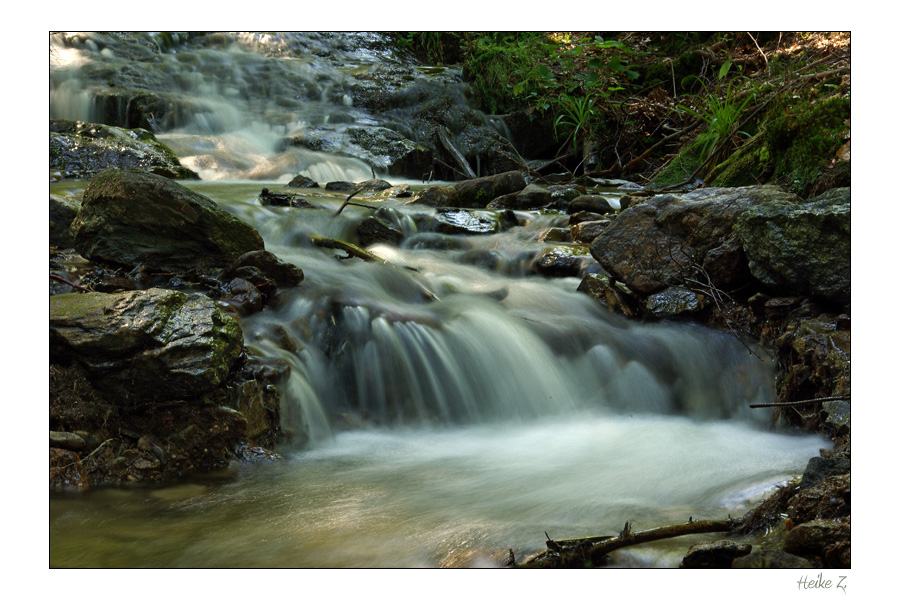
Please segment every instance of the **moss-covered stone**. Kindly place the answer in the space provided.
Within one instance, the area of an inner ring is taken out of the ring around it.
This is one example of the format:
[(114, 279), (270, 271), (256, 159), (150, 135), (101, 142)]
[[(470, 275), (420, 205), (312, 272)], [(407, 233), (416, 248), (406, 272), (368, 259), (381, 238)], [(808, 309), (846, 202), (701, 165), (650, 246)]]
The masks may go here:
[(205, 268), (226, 266), (247, 252), (264, 249), (264, 242), (256, 230), (219, 207), (215, 202), (166, 178), (138, 171), (109, 170), (97, 175), (85, 190), (82, 207), (72, 225), (75, 246), (84, 257), (130, 266), (143, 265), (165, 269), (189, 267)]
[(152, 289), (112, 294), (93, 293), (53, 295), (50, 299), (50, 332), (51, 356), (59, 360), (76, 362), (83, 365), (97, 386), (119, 402), (159, 401), (171, 398), (193, 397), (213, 389), (225, 381), (243, 346), (242, 332), (237, 322), (217, 308), (211, 300), (202, 296), (190, 296), (173, 290)]
[(145, 129), (125, 129), (104, 124), (59, 120), (50, 120), (50, 169), (59, 169), (65, 177), (87, 178), (107, 169), (137, 169), (175, 179), (198, 179), (198, 175), (180, 164), (179, 160), (172, 150), (157, 140), (153, 133)]

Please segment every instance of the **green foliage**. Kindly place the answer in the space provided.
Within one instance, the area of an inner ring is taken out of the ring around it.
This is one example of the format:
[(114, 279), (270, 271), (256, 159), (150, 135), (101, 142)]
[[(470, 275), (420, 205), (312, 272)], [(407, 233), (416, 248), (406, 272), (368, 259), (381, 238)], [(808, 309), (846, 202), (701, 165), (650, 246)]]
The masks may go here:
[(463, 75), (471, 84), (476, 96), (489, 112), (496, 113), (537, 103), (542, 111), (550, 106), (543, 107), (543, 91), (553, 83), (555, 78), (546, 63), (547, 54), (542, 44), (540, 34), (528, 33), (508, 33), (502, 32), (482, 35), (469, 39), (464, 50)]
[(558, 127), (562, 125), (572, 129), (571, 136), (577, 149), (578, 147), (578, 136), (579, 132), (586, 128), (594, 116), (594, 97), (586, 96), (574, 98), (565, 94), (561, 94), (556, 101), (557, 108), (559, 114), (554, 124), (554, 133), (559, 139)]
[(727, 150), (730, 143), (733, 147), (733, 135), (740, 134), (749, 137), (746, 132), (736, 132), (735, 129), (744, 110), (756, 94), (749, 94), (741, 101), (733, 87), (734, 81), (730, 81), (722, 92), (722, 84), (731, 68), (731, 61), (727, 60), (722, 66), (717, 75), (718, 85), (711, 89), (702, 81), (705, 93), (694, 97), (695, 109), (682, 104), (677, 105), (679, 110), (704, 121), (708, 125), (698, 138), (703, 160), (709, 159), (716, 152)]

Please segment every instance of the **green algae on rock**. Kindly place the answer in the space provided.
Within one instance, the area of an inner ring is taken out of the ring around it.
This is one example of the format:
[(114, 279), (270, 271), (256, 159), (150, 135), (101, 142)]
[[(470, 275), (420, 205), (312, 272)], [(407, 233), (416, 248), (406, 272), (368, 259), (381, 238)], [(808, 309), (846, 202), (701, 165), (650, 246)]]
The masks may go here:
[(126, 171), (110, 170), (97, 175), (86, 188), (81, 209), (71, 225), (76, 247), (86, 258), (103, 260), (128, 266), (142, 265), (164, 269), (224, 267), (247, 252), (264, 249), (264, 242), (256, 230), (221, 208), (210, 199), (164, 177), (132, 170)]

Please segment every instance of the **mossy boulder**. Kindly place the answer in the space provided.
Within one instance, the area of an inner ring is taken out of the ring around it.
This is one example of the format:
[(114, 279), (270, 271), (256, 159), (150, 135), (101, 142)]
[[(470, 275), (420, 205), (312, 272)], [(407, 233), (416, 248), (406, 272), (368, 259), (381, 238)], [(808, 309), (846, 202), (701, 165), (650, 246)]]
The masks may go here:
[(81, 208), (72, 226), (75, 247), (83, 256), (128, 266), (145, 265), (149, 267), (165, 269), (224, 267), (247, 252), (264, 249), (264, 242), (256, 230), (219, 207), (215, 202), (164, 177), (137, 171), (110, 170), (97, 175), (86, 188)]
[(50, 169), (59, 169), (64, 177), (88, 178), (106, 169), (137, 169), (175, 179), (199, 179), (198, 175), (180, 164), (179, 160), (169, 148), (157, 140), (153, 133), (144, 129), (125, 129), (102, 124), (74, 121), (50, 120)]
[(684, 284), (687, 277), (695, 277), (697, 268), (706, 271), (714, 285), (726, 290), (744, 283), (751, 278), (734, 226), (739, 216), (752, 207), (764, 205), (777, 200), (787, 204), (800, 201), (795, 195), (785, 193), (774, 186), (753, 186), (742, 188), (706, 188), (678, 196), (670, 194), (658, 195), (622, 211), (591, 243), (591, 253), (605, 270), (639, 294), (653, 294), (671, 286)]
[(816, 296), (840, 303), (850, 302), (850, 188), (836, 188), (806, 202), (799, 203), (782, 200), (755, 207), (742, 214), (737, 224), (737, 230), (748, 258), (751, 272), (761, 282), (777, 290), (792, 294)]
[(178, 291), (151, 288), (147, 290), (107, 294), (94, 292), (81, 294), (59, 294), (50, 297), (50, 342), (52, 359), (81, 364), (95, 384), (119, 403), (127, 403), (197, 397), (213, 389), (225, 381), (243, 346), (243, 337), (239, 324), (204, 296), (190, 296)]

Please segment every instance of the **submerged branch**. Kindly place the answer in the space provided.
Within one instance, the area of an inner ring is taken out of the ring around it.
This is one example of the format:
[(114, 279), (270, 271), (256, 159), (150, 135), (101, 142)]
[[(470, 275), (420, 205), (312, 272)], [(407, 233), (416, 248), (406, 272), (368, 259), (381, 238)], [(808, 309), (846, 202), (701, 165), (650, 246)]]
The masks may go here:
[(695, 521), (691, 519), (686, 523), (666, 526), (638, 532), (631, 531), (631, 522), (626, 522), (625, 526), (618, 536), (598, 536), (553, 540), (548, 537), (546, 544), (550, 551), (559, 554), (555, 557), (549, 553), (542, 553), (528, 562), (525, 566), (581, 566), (588, 560), (592, 565), (599, 562), (608, 554), (616, 550), (644, 543), (688, 535), (725, 532), (731, 532), (737, 522), (730, 519), (713, 521)]
[(388, 264), (385, 260), (351, 243), (341, 240), (331, 238), (327, 238), (314, 234), (309, 237), (313, 243), (319, 247), (342, 250), (348, 253), (348, 255), (357, 257), (367, 261), (371, 261)]

